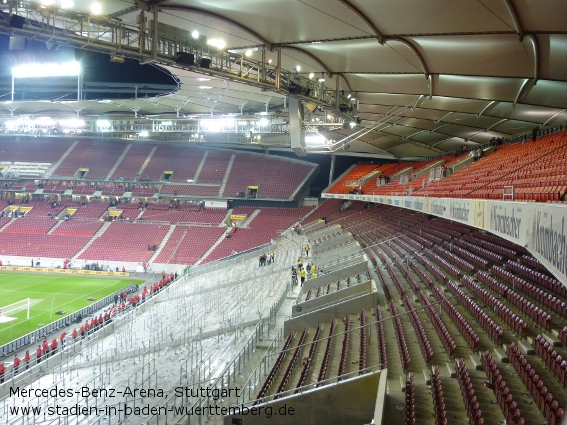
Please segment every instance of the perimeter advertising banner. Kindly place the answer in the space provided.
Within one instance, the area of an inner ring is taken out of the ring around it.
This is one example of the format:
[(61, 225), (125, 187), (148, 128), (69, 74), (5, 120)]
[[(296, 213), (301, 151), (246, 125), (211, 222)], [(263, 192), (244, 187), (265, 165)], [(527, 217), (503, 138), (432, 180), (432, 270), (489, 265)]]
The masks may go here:
[[(561, 204), (463, 199), (366, 195), (345, 195), (333, 194), (331, 198), (359, 200), (404, 208), (437, 216), (485, 230), (526, 248), (554, 274), (557, 279), (567, 286), (567, 236), (566, 232), (567, 210), (567, 205)], [(323, 198), (330, 198), (330, 195), (322, 194)]]

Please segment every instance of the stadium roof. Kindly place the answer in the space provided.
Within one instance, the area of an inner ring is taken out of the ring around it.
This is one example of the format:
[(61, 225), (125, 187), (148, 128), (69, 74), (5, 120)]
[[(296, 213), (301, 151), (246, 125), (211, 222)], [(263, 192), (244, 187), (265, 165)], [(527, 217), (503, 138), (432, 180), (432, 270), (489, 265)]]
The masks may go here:
[[(282, 69), (293, 70), (299, 64), (301, 76), (325, 77), (325, 85), (334, 89), (339, 78), (339, 90), (357, 99), (359, 124), (355, 127), (335, 129), (329, 137), (343, 140), (347, 135), (351, 151), (398, 157), (433, 156), (451, 152), (465, 144), (472, 146), (489, 142), (492, 137), (505, 137), (531, 131), (535, 128), (567, 121), (567, 3), (563, 0), (435, 0), (308, 0), (178, 0), (174, 1), (108, 0), (103, 2), (103, 14), (118, 22), (136, 25), (142, 9), (150, 20), (156, 7), (160, 23), (190, 31), (195, 30), (209, 39), (218, 38), (225, 42), (225, 50), (240, 52), (251, 50), (251, 58), (259, 60), (264, 47), (267, 59), (276, 60), (276, 49), (281, 49)], [(157, 98), (122, 100), (102, 106), (98, 103), (79, 105), (83, 112), (107, 110), (130, 112), (135, 109), (149, 115), (169, 114), (180, 111), (184, 114), (216, 114), (270, 112), (287, 115), (285, 94), (211, 75), (206, 77), (198, 70), (168, 67), (180, 80), (179, 92)], [(75, 11), (88, 12), (91, 2), (76, 2)]]

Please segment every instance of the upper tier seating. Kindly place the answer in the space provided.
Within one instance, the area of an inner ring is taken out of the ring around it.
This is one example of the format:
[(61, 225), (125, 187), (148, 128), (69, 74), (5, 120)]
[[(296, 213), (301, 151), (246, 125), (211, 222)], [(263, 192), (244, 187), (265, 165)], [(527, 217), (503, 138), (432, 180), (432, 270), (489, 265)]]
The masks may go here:
[(120, 143), (112, 143), (104, 140), (102, 141), (79, 142), (54, 172), (52, 176), (67, 177), (74, 177), (81, 168), (85, 168), (89, 170), (83, 177), (90, 180), (96, 179), (101, 180), (105, 179), (124, 151), (127, 145)]
[(332, 188), (328, 190), (328, 193), (333, 193), (342, 194), (346, 193), (354, 188), (357, 184), (356, 185), (357, 180), (365, 176), (375, 170), (379, 170), (381, 166), (374, 164), (366, 164), (362, 165), (356, 165), (341, 178)]
[(133, 180), (137, 178), (140, 170), (147, 159), (154, 146), (148, 144), (132, 143), (128, 151), (116, 169), (110, 177), (112, 179), (116, 179)]
[(502, 199), (504, 186), (515, 186), (515, 200), (532, 200), (540, 202), (563, 199), (567, 190), (567, 171), (564, 165), (567, 154), (567, 132), (563, 132), (541, 137), (535, 142), (527, 142), (520, 144), (505, 144), (498, 148), (494, 153), (482, 158), (465, 169), (435, 183), (414, 194), (421, 197), (426, 191), (428, 196), (443, 197), (460, 197), (486, 199)]
[(2, 161), (21, 162), (32, 162), (43, 163), (50, 162), (54, 164), (60, 159), (71, 146), (73, 142), (68, 139), (36, 138), (31, 139), (23, 138), (19, 139), (16, 144), (13, 140), (2, 138), (0, 141), (0, 152), (2, 152)]
[(233, 152), (215, 151), (208, 151), (208, 154), (198, 179), (198, 183), (222, 183), (229, 162)]
[(181, 206), (176, 209), (170, 209), (169, 205), (161, 204), (150, 204), (146, 210), (142, 214), (141, 219), (147, 221), (154, 221), (174, 223), (197, 223), (215, 225), (221, 224), (226, 215), (226, 209), (218, 208), (205, 208), (202, 210), (197, 206)]
[(245, 192), (249, 186), (258, 186), (257, 198), (263, 199), (268, 198), (287, 199), (291, 197), (294, 192), (308, 175), (314, 167), (311, 164), (303, 163), (282, 158), (259, 156), (250, 154), (238, 153), (235, 157), (223, 196), (232, 198), (237, 196), (238, 193)]
[(152, 181), (159, 181), (162, 177), (164, 172), (168, 171), (173, 172), (169, 180), (173, 182), (187, 182), (187, 180), (194, 180), (198, 168), (204, 155), (204, 151), (187, 147), (182, 147), (167, 145), (159, 145), (155, 151), (151, 159), (140, 177)]

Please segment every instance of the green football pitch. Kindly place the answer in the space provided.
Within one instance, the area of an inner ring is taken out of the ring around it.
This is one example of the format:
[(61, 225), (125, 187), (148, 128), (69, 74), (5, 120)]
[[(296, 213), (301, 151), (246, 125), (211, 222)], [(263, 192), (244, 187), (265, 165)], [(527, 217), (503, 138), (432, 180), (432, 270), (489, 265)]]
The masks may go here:
[[(54, 314), (58, 311), (65, 311), (66, 316), (85, 307), (133, 283), (140, 284), (144, 281), (128, 279), (87, 277), (83, 276), (65, 276), (45, 274), (24, 274), (0, 273), (0, 307), (15, 303), (30, 298), (30, 319), (26, 320), (28, 308), (5, 317), (13, 317), (17, 319), (0, 323), (0, 345), (5, 344), (50, 323), (54, 322), (64, 316)], [(89, 301), (88, 298), (95, 298), (95, 301)]]

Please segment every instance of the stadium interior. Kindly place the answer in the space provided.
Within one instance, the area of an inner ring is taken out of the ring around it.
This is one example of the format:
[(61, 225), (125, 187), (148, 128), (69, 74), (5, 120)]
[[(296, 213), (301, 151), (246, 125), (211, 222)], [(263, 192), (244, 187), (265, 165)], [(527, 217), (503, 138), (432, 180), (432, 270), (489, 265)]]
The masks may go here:
[[(562, 0), (430, 0), (195, 1), (144, 0), (2, 0), (0, 12), (0, 294), (23, 293), (14, 305), (0, 300), (0, 334), (15, 338), (0, 347), (0, 424), (225, 424), (482, 425), (487, 424), (530, 425), (567, 423), (567, 164), (567, 4)], [(24, 273), (40, 287), (46, 276), (96, 277), (124, 283), (121, 290), (91, 298), (86, 288), (81, 296), (91, 304), (68, 312), (54, 308), (58, 293), (53, 291), (49, 321), (22, 335), (13, 335), (14, 323), (33, 319), (42, 300), (9, 282), (14, 273)]]

